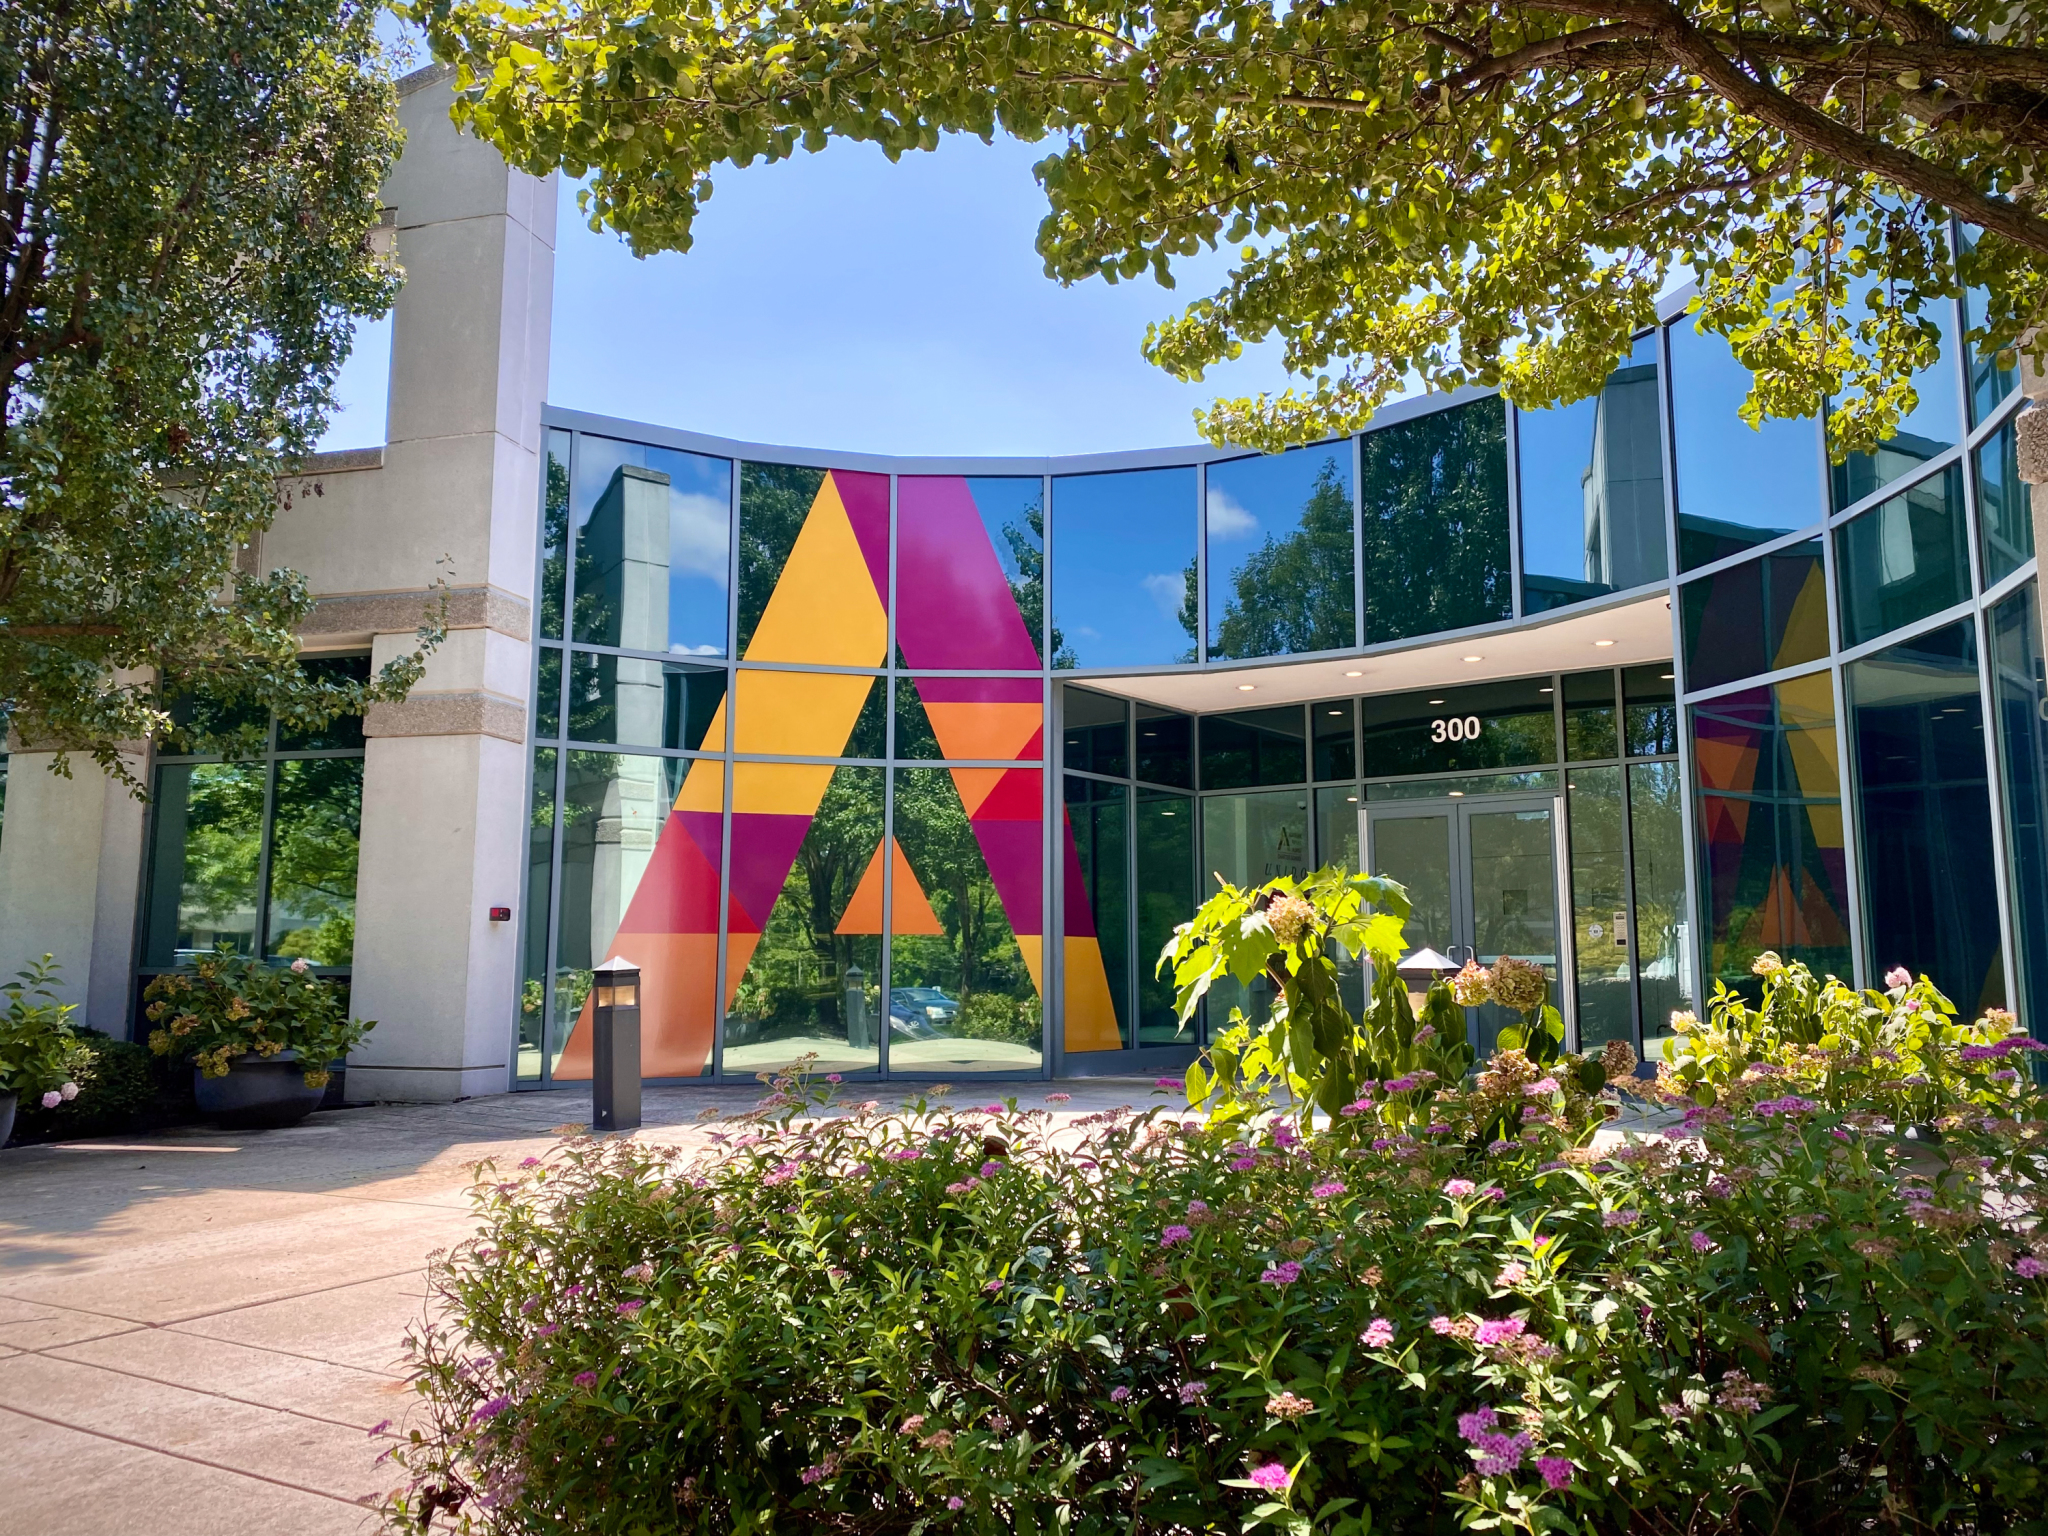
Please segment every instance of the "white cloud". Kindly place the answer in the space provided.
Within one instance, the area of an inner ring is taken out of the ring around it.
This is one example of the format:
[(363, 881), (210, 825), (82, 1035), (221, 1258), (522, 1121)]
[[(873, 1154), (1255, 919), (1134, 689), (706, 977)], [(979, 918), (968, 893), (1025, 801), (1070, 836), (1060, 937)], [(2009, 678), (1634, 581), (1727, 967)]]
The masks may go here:
[(723, 657), (724, 647), (714, 644), (689, 645), (679, 642), (672, 642), (669, 648), (671, 654), (687, 656)]
[(723, 585), (728, 578), (729, 528), (730, 507), (726, 498), (670, 489), (670, 563), (672, 571), (709, 577)]
[(1186, 592), (1186, 579), (1183, 573), (1154, 573), (1142, 578), (1140, 584), (1151, 597), (1164, 617), (1177, 622)]
[(1207, 523), (1210, 536), (1222, 539), (1231, 539), (1247, 537), (1259, 531), (1257, 519), (1223, 489), (1211, 486), (1207, 494)]

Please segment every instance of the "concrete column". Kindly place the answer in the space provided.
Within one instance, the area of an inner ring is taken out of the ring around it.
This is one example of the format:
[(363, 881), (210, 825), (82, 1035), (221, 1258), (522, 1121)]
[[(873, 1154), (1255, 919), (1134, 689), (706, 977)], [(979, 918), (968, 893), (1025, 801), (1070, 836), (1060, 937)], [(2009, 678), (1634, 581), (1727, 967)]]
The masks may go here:
[[(9, 756), (5, 820), (0, 829), (0, 980), (7, 980), (48, 952), (62, 967), (61, 1000), (80, 1005), (73, 1021), (118, 1037), (126, 1037), (141, 874), (144, 805), (124, 786), (104, 775), (89, 759), (72, 755), (69, 779), (48, 772), (54, 753), (16, 750)], [(146, 775), (146, 756), (140, 751), (122, 756), (131, 774)]]
[[(352, 1005), (379, 1026), (350, 1063), (350, 1096), (436, 1101), (510, 1087), (519, 985), (518, 911), (526, 794), (526, 748), (541, 446), (553, 280), (555, 184), (509, 170), (493, 148), (453, 132), (447, 72), (422, 70), (400, 86), (407, 149), (385, 190), (406, 275), (394, 322), (388, 436), (382, 464), (348, 529), (347, 580), (318, 580), (317, 591), (359, 593), (336, 604), (364, 617), (377, 663), (410, 647), (420, 588), (439, 568), (459, 594), (457, 625), (406, 703), (373, 708), (368, 717)], [(511, 921), (492, 921), (491, 907), (514, 909)]]

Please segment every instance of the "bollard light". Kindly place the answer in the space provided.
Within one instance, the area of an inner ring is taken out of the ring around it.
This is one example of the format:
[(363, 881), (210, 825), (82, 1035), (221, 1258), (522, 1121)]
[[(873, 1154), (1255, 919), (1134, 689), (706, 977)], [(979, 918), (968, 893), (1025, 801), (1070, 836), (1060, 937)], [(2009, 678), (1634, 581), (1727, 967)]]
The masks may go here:
[(1396, 966), (1396, 973), (1407, 985), (1412, 1011), (1419, 1015), (1423, 1009), (1429, 987), (1439, 976), (1457, 973), (1460, 964), (1426, 945), (1406, 957)]
[(641, 1125), (640, 971), (635, 963), (615, 955), (595, 968), (593, 990), (593, 1130), (598, 1133), (628, 1131)]

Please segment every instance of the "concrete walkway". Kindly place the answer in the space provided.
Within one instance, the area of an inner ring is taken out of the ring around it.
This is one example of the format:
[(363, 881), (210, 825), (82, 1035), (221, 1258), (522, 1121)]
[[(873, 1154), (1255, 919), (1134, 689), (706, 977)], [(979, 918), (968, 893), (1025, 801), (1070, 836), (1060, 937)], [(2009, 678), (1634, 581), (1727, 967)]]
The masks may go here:
[[(378, 1528), (369, 1507), (398, 1477), (376, 1459), (390, 1441), (369, 1431), (382, 1420), (402, 1420), (410, 1398), (398, 1359), (407, 1326), (423, 1317), (427, 1257), (471, 1232), (465, 1192), (476, 1160), (533, 1155), (590, 1119), (587, 1092), (491, 1096), (450, 1106), (382, 1106), (322, 1113), (291, 1129), (234, 1135), (191, 1128), (143, 1138), (70, 1143), (0, 1151), (0, 1531), (27, 1536), (241, 1536), (248, 1532), (361, 1536)], [(699, 1111), (749, 1107), (759, 1088), (649, 1089), (642, 1137), (680, 1146), (700, 1142)], [(1034, 1108), (1047, 1090), (1071, 1093), (1064, 1114), (1157, 1102), (1150, 1081), (1101, 1080), (987, 1086)], [(871, 1095), (890, 1103), (907, 1085), (876, 1085)]]

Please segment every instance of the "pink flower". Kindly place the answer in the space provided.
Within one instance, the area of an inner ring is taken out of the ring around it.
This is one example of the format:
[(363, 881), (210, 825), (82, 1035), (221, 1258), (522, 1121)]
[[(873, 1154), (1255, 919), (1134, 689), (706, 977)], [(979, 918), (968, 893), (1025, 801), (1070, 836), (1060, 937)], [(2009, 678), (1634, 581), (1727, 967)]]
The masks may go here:
[(1319, 1199), (1328, 1199), (1346, 1193), (1348, 1187), (1340, 1181), (1333, 1179), (1314, 1186), (1311, 1191), (1313, 1197)]
[(1887, 989), (1899, 989), (1909, 986), (1913, 980), (1911, 974), (1905, 967), (1895, 967), (1886, 973), (1884, 980)]
[(1045, 1102), (1056, 1105), (1065, 1104), (1071, 1100), (1072, 1094), (1065, 1092), (1054, 1092), (1045, 1095)]
[(1489, 1407), (1481, 1407), (1458, 1416), (1457, 1424), (1460, 1437), (1469, 1442), (1475, 1441), (1482, 1435), (1497, 1428), (1498, 1418), (1497, 1412)]
[(60, 1086), (59, 1092), (62, 1100), (68, 1102), (74, 1100), (81, 1091), (75, 1082), (67, 1081)]
[(1524, 1095), (1530, 1097), (1547, 1096), (1559, 1092), (1559, 1084), (1555, 1078), (1547, 1076), (1527, 1085), (1524, 1089)]
[(1553, 1456), (1537, 1458), (1536, 1465), (1547, 1488), (1554, 1490), (1562, 1490), (1570, 1485), (1576, 1467), (1569, 1458)]
[(998, 1278), (989, 1280), (983, 1287), (984, 1292), (991, 1294), (1000, 1293), (1004, 1288), (1004, 1281)]
[(645, 1299), (633, 1299), (619, 1303), (616, 1309), (619, 1315), (630, 1317), (646, 1305)]
[(310, 969), (309, 963), (305, 957), (299, 957), (293, 961), (289, 968), (294, 974), (303, 975)]
[(1207, 1203), (1198, 1199), (1191, 1199), (1188, 1205), (1187, 1212), (1190, 1217), (1199, 1217), (1209, 1215), (1210, 1208)]
[(1511, 1261), (1503, 1266), (1496, 1280), (1496, 1285), (1500, 1287), (1510, 1287), (1525, 1283), (1529, 1277), (1529, 1272), (1525, 1266), (1518, 1261)]
[(519, 1167), (523, 1169), (537, 1166), (541, 1163), (538, 1157), (529, 1156), (525, 1158), (520, 1162)]
[(1390, 1347), (1394, 1343), (1396, 1331), (1394, 1325), (1385, 1318), (1375, 1317), (1359, 1337), (1368, 1348), (1383, 1349)]
[(1189, 1381), (1183, 1383), (1178, 1390), (1179, 1399), (1183, 1405), (1192, 1405), (1205, 1396), (1209, 1385), (1203, 1381)]
[(1634, 1209), (1618, 1209), (1608, 1211), (1603, 1214), (1603, 1226), (1610, 1228), (1634, 1226), (1640, 1218), (1640, 1212)]
[(506, 1396), (498, 1396), (487, 1401), (475, 1409), (470, 1416), (470, 1423), (475, 1424), (485, 1422), (506, 1411), (511, 1405), (511, 1399)]
[(1478, 1325), (1475, 1335), (1476, 1342), (1483, 1346), (1506, 1343), (1522, 1336), (1527, 1325), (1519, 1318), (1482, 1320)]
[(884, 1154), (887, 1160), (903, 1162), (922, 1159), (923, 1153), (919, 1148), (905, 1147)]
[(1175, 1224), (1165, 1227), (1159, 1239), (1161, 1248), (1169, 1248), (1178, 1243), (1189, 1240), (1193, 1234), (1188, 1226), (1181, 1224)]
[(992, 1159), (984, 1162), (979, 1169), (979, 1176), (983, 1178), (991, 1177), (1000, 1172), (1004, 1165), (1000, 1160)]
[(1184, 1088), (1184, 1079), (1172, 1077), (1161, 1077), (1155, 1080), (1155, 1088), (1170, 1090), (1180, 1090)]
[(596, 1386), (598, 1378), (596, 1372), (587, 1370), (576, 1374), (573, 1378), (573, 1383), (578, 1389), (589, 1390)]
[(946, 1193), (955, 1197), (967, 1195), (980, 1186), (980, 1180), (975, 1177), (946, 1185)]
[(1477, 1188), (1472, 1181), (1454, 1177), (1443, 1186), (1444, 1193), (1453, 1198), (1461, 1198), (1473, 1195)]
[(826, 1081), (832, 1084), (840, 1084), (843, 1080), (841, 1074), (834, 1073), (827, 1074)]
[(366, 1432), (369, 1437), (375, 1437), (382, 1434), (390, 1428), (392, 1423), (392, 1419), (384, 1418)]
[(41, 1106), (45, 1109), (56, 1109), (63, 1101), (63, 1095), (55, 1089), (44, 1093), (41, 1097)]
[(1130, 1390), (1127, 1386), (1120, 1385), (1112, 1390), (1110, 1397), (1113, 1403), (1120, 1404), (1127, 1403), (1131, 1395)]
[(1695, 1230), (1690, 1235), (1689, 1241), (1694, 1251), (1700, 1254), (1706, 1254), (1714, 1251), (1718, 1248), (1718, 1244), (1702, 1230)]
[(965, 1500), (960, 1496), (954, 1495), (947, 1498), (946, 1505), (947, 1509), (956, 1511), (964, 1507)]
[(1257, 1159), (1255, 1155), (1247, 1154), (1233, 1160), (1229, 1167), (1236, 1171), (1249, 1171), (1257, 1168)]
[(1261, 1274), (1260, 1278), (1263, 1283), (1279, 1286), (1285, 1286), (1298, 1280), (1302, 1270), (1300, 1263), (1289, 1260), (1268, 1267)]
[(1272, 1492), (1284, 1491), (1291, 1485), (1292, 1475), (1284, 1465), (1276, 1461), (1269, 1461), (1252, 1468), (1249, 1475), (1252, 1482), (1262, 1489)]
[(1430, 1326), (1433, 1332), (1440, 1336), (1448, 1336), (1454, 1331), (1454, 1320), (1447, 1316), (1440, 1315), (1432, 1318), (1430, 1322)]
[(2025, 1256), (2016, 1261), (2015, 1270), (2022, 1279), (2037, 1279), (2048, 1277), (2048, 1262), (2032, 1256)]

